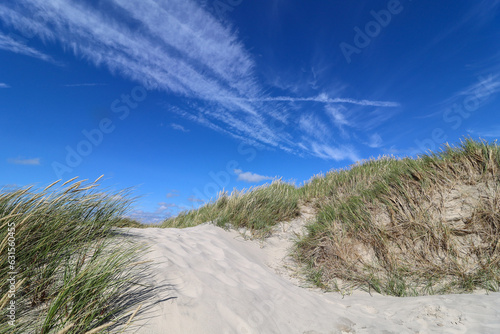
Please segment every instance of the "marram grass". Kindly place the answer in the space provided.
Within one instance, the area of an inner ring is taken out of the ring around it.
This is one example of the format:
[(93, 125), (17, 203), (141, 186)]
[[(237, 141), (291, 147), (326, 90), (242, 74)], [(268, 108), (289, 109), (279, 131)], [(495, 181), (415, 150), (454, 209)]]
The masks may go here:
[[(315, 179), (302, 190), (318, 206), (318, 213), (315, 221), (307, 226), (308, 232), (296, 245), (295, 256), (304, 264), (309, 276), (315, 284), (327, 289), (345, 291), (360, 288), (385, 294), (399, 296), (471, 292), (478, 289), (498, 292), (500, 280), (500, 149), (495, 143), (465, 139), (458, 147), (445, 146), (442, 151), (428, 154), (415, 159), (394, 159), (386, 158), (354, 166), (351, 170), (331, 173), (322, 178)], [(335, 185), (335, 189), (329, 189), (329, 185)]]
[[(0, 192), (0, 271), (0, 318), (0, 333), (72, 333), (101, 332), (105, 328), (113, 328), (117, 331), (126, 323), (125, 312), (129, 306), (126, 295), (137, 286), (137, 266), (130, 265), (137, 262), (141, 247), (133, 244), (124, 245), (126, 239), (114, 237), (113, 226), (120, 222), (131, 201), (127, 191), (117, 193), (99, 192), (96, 182), (88, 184), (73, 179), (56, 188), (57, 182), (38, 192), (31, 187)], [(12, 277), (7, 255), (9, 250), (15, 257), (15, 296), (9, 296), (9, 285), (7, 279)], [(9, 324), (7, 305), (15, 300), (15, 326)]]
[(223, 192), (219, 194), (217, 199), (196, 210), (186, 211), (173, 218), (168, 219), (163, 223), (162, 227), (189, 227), (208, 222), (212, 222), (219, 226), (224, 227), (230, 226), (247, 228), (261, 235), (265, 235), (268, 230), (278, 222), (288, 220), (299, 215), (298, 200), (298, 196), (295, 186), (278, 180), (270, 184), (248, 190), (239, 191), (235, 190), (230, 194)]

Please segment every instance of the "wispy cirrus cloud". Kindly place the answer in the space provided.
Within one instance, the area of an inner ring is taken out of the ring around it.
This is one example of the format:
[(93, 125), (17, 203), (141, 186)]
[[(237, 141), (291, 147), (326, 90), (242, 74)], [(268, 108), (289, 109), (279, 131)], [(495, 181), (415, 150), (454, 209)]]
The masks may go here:
[(443, 108), (447, 108), (456, 103), (466, 106), (470, 103), (475, 105), (473, 107), (477, 109), (489, 101), (492, 96), (500, 92), (500, 74), (491, 74), (487, 76), (479, 76), (476, 82), (456, 92), (449, 97), (439, 103), (437, 107)]
[(315, 142), (314, 141), (305, 144), (306, 147), (314, 153), (314, 155), (323, 159), (332, 160), (349, 160), (354, 162), (360, 160), (360, 157), (356, 149), (349, 145), (344, 145), (334, 146), (323, 143)]
[(10, 164), (23, 165), (40, 165), (41, 163), (41, 159), (39, 158), (32, 158), (28, 159), (20, 158), (10, 158), (6, 161)]
[(179, 124), (175, 123), (171, 123), (170, 125), (172, 129), (177, 130), (183, 132), (189, 132), (191, 131), (187, 129), (183, 126)]
[(305, 114), (300, 116), (298, 121), (299, 127), (302, 131), (310, 137), (314, 138), (321, 141), (328, 140), (332, 135), (330, 128), (326, 124), (325, 122), (316, 115), (312, 113), (308, 113), (310, 114)]
[(479, 76), (477, 82), (456, 93), (454, 96), (450, 97), (450, 100), (456, 99), (462, 97), (474, 96), (479, 99), (483, 99), (487, 98), (492, 95), (500, 92), (500, 74), (491, 75), (491, 74), (487, 76)]
[[(330, 159), (341, 159), (356, 156), (352, 153), (339, 154), (345, 145), (335, 145), (323, 138), (315, 143), (309, 140), (299, 140), (304, 136), (309, 137), (311, 132), (297, 114), (290, 112), (290, 106), (299, 103), (350, 104), (362, 107), (394, 108), (399, 106), (398, 102), (345, 98), (322, 94), (310, 97), (269, 96), (257, 79), (255, 63), (251, 54), (240, 41), (237, 33), (221, 24), (214, 16), (202, 8), (199, 3), (191, 0), (107, 0), (105, 11), (88, 2), (53, 0), (20, 0), (15, 3), (0, 4), (0, 20), (7, 25), (24, 33), (36, 36), (46, 43), (58, 44), (76, 56), (137, 82), (149, 89), (159, 90), (182, 97), (184, 105), (169, 105), (168, 109), (190, 120), (244, 141), (297, 154), (304, 153)], [(0, 43), (5, 49), (49, 61), (51, 57), (3, 35)], [(302, 123), (303, 127), (291, 128), (285, 125)]]
[(275, 179), (275, 177), (265, 176), (250, 172), (244, 172), (240, 169), (235, 169), (234, 172), (238, 177), (237, 180), (240, 181), (244, 181), (250, 183), (258, 183), (265, 180), (270, 180)]
[(10, 86), (4, 83), (0, 83), (0, 88), (10, 88)]
[(347, 119), (344, 113), (345, 109), (341, 106), (336, 106), (328, 105), (324, 107), (327, 115), (335, 126), (342, 130), (346, 126), (350, 126), (351, 124)]
[(167, 199), (168, 198), (178, 197), (180, 195), (178, 190), (174, 189), (172, 190), (168, 193), (166, 195)]
[(4, 50), (31, 57), (40, 59), (49, 62), (53, 62), (53, 58), (33, 48), (28, 46), (21, 42), (16, 40), (9, 36), (5, 35), (0, 32), (0, 50)]
[(88, 87), (101, 86), (105, 86), (108, 84), (102, 83), (79, 83), (75, 84), (65, 84), (64, 87)]
[(202, 203), (205, 202), (201, 199), (200, 199), (193, 195), (192, 195), (188, 197), (187, 200), (192, 203)]
[(486, 129), (482, 129), (478, 130), (476, 129), (466, 129), (469, 134), (483, 138), (487, 138), (500, 139), (500, 126), (496, 126)]
[(292, 97), (284, 96), (272, 97), (268, 97), (250, 100), (253, 101), (260, 101), (265, 102), (274, 101), (297, 102), (310, 102), (333, 103), (337, 104), (341, 103), (352, 104), (364, 106), (392, 107), (399, 107), (400, 103), (396, 102), (384, 101), (360, 100), (348, 98), (333, 98), (329, 97), (325, 94), (321, 94), (315, 97)]
[(383, 140), (381, 136), (377, 133), (370, 135), (367, 145), (372, 148), (378, 148), (382, 146), (383, 142)]

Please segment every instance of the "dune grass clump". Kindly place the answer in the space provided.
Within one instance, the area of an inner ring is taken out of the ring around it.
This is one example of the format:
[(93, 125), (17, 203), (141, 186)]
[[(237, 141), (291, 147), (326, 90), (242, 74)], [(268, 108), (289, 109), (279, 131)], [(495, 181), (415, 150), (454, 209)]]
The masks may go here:
[[(35, 191), (32, 187), (13, 190), (1, 190), (0, 195), (0, 292), (0, 333), (86, 333), (99, 328), (117, 328), (125, 322), (125, 309), (132, 306), (126, 297), (137, 285), (138, 253), (142, 248), (133, 244), (124, 245), (125, 240), (116, 238), (113, 231), (115, 223), (120, 221), (131, 202), (128, 192), (110, 193), (97, 191), (97, 183), (88, 184), (72, 179), (54, 191), (55, 183), (40, 191)], [(7, 305), (15, 302), (15, 326), (11, 326)]]
[(378, 159), (374, 159), (354, 164), (347, 169), (334, 170), (329, 172), (325, 175), (318, 175), (313, 177), (298, 189), (301, 199), (306, 202), (311, 202), (317, 209), (321, 208), (323, 204), (332, 200), (337, 201), (357, 193), (362, 189), (383, 178), (390, 173), (391, 173), (400, 166), (396, 158), (388, 156), (383, 156)]
[(303, 196), (314, 202), (319, 210), (315, 221), (307, 226), (308, 234), (297, 243), (296, 255), (299, 260), (307, 266), (310, 280), (324, 289), (345, 290), (360, 288), (390, 295), (400, 296), (462, 292), (470, 292), (478, 288), (494, 291), (499, 291), (500, 276), (500, 149), (496, 144), (465, 139), (458, 147), (446, 146), (441, 152), (428, 154), (415, 159), (384, 158), (359, 164), (347, 171), (332, 172), (324, 177), (315, 178), (300, 190)]
[(269, 185), (265, 185), (248, 190), (239, 191), (235, 190), (230, 194), (226, 192), (221, 192), (216, 199), (198, 209), (183, 212), (173, 218), (168, 219), (163, 223), (162, 227), (189, 227), (198, 225), (207, 222), (213, 222), (217, 225), (223, 227), (231, 226), (247, 228), (262, 235), (278, 222), (287, 220), (299, 215), (298, 202), (298, 195), (295, 186), (278, 180), (273, 182)]

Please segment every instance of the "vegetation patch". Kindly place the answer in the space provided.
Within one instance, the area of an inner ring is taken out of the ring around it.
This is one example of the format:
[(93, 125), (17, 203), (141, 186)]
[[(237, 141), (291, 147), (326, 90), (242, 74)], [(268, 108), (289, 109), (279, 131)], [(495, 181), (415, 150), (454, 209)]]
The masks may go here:
[[(4, 190), (0, 193), (0, 252), (13, 257), (1, 256), (0, 261), (0, 314), (1, 320), (0, 333), (75, 333), (100, 332), (105, 329), (122, 328), (129, 319), (125, 313), (134, 303), (129, 297), (140, 289), (138, 272), (147, 269), (147, 264), (137, 262), (142, 248), (128, 240), (116, 237), (114, 225), (120, 222), (130, 203), (127, 191), (115, 193), (97, 191), (97, 183), (87, 184), (73, 179), (65, 183), (58, 190), (52, 190), (57, 182), (41, 191), (36, 191), (31, 188)], [(7, 308), (13, 301), (15, 306), (14, 313)], [(12, 320), (13, 314), (15, 327), (6, 320)]]
[(428, 154), (415, 159), (384, 158), (359, 164), (347, 171), (334, 171), (323, 177), (315, 178), (302, 189), (302, 194), (316, 203), (319, 211), (315, 221), (307, 227), (309, 233), (297, 243), (296, 256), (314, 274), (314, 283), (338, 291), (338, 281), (343, 282), (343, 288), (361, 288), (389, 295), (402, 296), (459, 292), (470, 292), (479, 288), (497, 292), (500, 279), (500, 151), (496, 143), (480, 142), (466, 139), (457, 147), (446, 146), (441, 152)]
[(207, 222), (212, 222), (221, 227), (242, 227), (247, 228), (262, 236), (266, 234), (276, 223), (294, 218), (299, 214), (298, 201), (299, 197), (295, 186), (278, 180), (266, 185), (247, 190), (239, 191), (235, 190), (230, 194), (224, 191), (219, 194), (216, 200), (209, 203), (198, 209), (184, 212), (173, 218), (168, 219), (163, 223), (162, 227), (174, 227), (178, 228), (195, 226)]

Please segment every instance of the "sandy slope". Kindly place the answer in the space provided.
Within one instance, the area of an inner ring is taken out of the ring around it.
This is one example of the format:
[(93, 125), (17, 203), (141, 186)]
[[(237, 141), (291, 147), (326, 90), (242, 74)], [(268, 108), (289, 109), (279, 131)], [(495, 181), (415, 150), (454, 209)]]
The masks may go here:
[(404, 298), (373, 296), (360, 292), (343, 298), (337, 293), (322, 293), (297, 286), (299, 281), (290, 276), (291, 272), (282, 267), (290, 260), (286, 258), (286, 249), (291, 243), (290, 238), (302, 224), (298, 220), (288, 225), (279, 227), (276, 233), (265, 242), (246, 240), (237, 232), (224, 230), (208, 224), (186, 229), (132, 229), (128, 232), (132, 238), (143, 241), (152, 246), (152, 252), (144, 256), (156, 262), (154, 283), (157, 287), (168, 284), (170, 288), (159, 291), (157, 300), (147, 304), (133, 330), (138, 333), (309, 333), (496, 333), (500, 333), (500, 294), (453, 295)]

